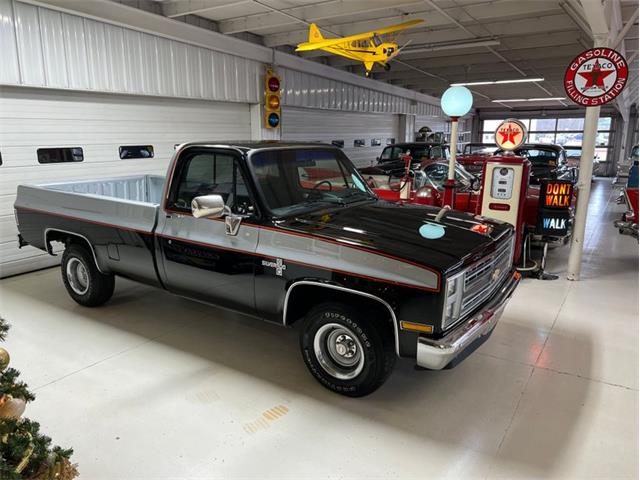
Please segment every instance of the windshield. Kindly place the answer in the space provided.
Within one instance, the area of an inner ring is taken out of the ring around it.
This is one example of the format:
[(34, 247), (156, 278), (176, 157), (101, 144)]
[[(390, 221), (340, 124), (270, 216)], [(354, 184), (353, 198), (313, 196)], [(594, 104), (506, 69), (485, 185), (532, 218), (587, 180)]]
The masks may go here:
[(554, 150), (548, 149), (544, 149), (528, 148), (517, 151), (516, 150), (516, 154), (527, 158), (535, 165), (555, 165), (559, 157), (558, 152)]
[(363, 179), (343, 153), (337, 150), (311, 149), (284, 149), (258, 152), (249, 157), (260, 191), (269, 210), (276, 216), (285, 216), (323, 208), (334, 205), (345, 205), (364, 200), (376, 200)]
[(579, 146), (565, 146), (565, 148), (567, 156), (572, 157), (577, 157), (577, 158), (581, 157), (582, 152), (582, 148)]
[(468, 144), (464, 146), (463, 154), (467, 155), (472, 154), (492, 154), (496, 150), (496, 146), (491, 144)]
[[(444, 190), (444, 185), (448, 177), (448, 165), (444, 163), (436, 163), (425, 166), (422, 170), (426, 174), (433, 185), (440, 191)], [(459, 165), (456, 165), (455, 176), (456, 188), (461, 191), (471, 190), (477, 178)]]
[(400, 159), (401, 156), (408, 153), (414, 161), (420, 161), (425, 159), (440, 158), (449, 158), (449, 147), (442, 145), (410, 145), (406, 146), (391, 146), (384, 149), (380, 158), (380, 162), (392, 161)]

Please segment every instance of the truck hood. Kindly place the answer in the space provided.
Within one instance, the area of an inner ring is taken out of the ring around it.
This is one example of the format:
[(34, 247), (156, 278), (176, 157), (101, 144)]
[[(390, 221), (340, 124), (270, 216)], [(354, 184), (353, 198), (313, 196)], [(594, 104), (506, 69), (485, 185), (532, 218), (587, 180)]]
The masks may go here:
[[(513, 228), (509, 224), (457, 211), (447, 211), (439, 223), (434, 220), (441, 208), (420, 205), (400, 204), (381, 201), (325, 210), (297, 216), (277, 223), (280, 228), (294, 232), (334, 241), (416, 263), (445, 272), (474, 261), (495, 249), (496, 241), (509, 235)], [(487, 233), (477, 233), (470, 229), (475, 225), (483, 224), (490, 227)]]

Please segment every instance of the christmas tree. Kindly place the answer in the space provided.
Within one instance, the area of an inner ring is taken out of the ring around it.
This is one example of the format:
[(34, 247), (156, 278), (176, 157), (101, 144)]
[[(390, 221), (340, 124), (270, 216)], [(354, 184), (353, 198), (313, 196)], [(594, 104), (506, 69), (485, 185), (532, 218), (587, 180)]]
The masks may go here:
[[(27, 403), (35, 400), (35, 395), (29, 391), (27, 384), (19, 380), (20, 373), (15, 368), (8, 368), (10, 360), (9, 353), (0, 347), (0, 480), (70, 480), (78, 476), (77, 468), (70, 460), (73, 450), (51, 445), (51, 439), (40, 432), (40, 424), (22, 416)], [(6, 321), (0, 316), (0, 341), (4, 341), (9, 328)]]

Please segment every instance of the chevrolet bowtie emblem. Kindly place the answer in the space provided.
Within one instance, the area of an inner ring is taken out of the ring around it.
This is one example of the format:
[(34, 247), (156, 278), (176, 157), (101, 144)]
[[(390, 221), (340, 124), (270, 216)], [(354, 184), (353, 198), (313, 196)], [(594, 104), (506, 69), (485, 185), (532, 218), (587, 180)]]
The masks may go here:
[(493, 281), (497, 280), (500, 275), (501, 271), (501, 269), (500, 268), (496, 268), (492, 273), (491, 278)]

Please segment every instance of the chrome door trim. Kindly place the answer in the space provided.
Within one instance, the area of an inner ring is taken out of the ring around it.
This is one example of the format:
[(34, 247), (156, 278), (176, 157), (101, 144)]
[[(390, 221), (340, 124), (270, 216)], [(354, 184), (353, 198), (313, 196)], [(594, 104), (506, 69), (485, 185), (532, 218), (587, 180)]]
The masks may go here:
[(44, 244), (48, 254), (52, 256), (57, 256), (52, 251), (48, 237), (49, 232), (53, 231), (67, 234), (81, 238), (86, 241), (89, 246), (93, 256), (95, 264), (99, 272), (105, 274), (105, 272), (101, 269), (99, 264), (97, 258), (94, 247), (87, 237), (83, 235), (73, 232), (67, 231), (62, 229), (54, 228), (46, 228), (44, 232)]
[(282, 321), (283, 326), (287, 326), (286, 319), (288, 303), (291, 292), (295, 286), (302, 285), (311, 285), (324, 287), (355, 294), (378, 301), (386, 307), (391, 315), (394, 329), (395, 343), (395, 350), (398, 357), (400, 356), (399, 349), (399, 335), (397, 319), (395, 313), (389, 304), (384, 300), (374, 295), (345, 287), (313, 281), (304, 280), (294, 282), (290, 285), (285, 296)]

